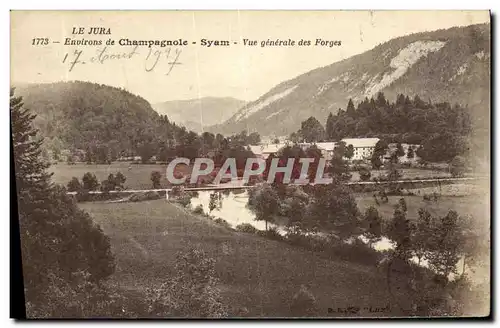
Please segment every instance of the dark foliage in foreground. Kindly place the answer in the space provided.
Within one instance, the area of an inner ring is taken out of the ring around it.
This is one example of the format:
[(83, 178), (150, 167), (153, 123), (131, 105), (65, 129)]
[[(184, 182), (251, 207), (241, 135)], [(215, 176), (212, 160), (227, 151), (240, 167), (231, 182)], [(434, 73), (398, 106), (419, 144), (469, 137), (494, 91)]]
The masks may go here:
[(109, 239), (84, 211), (79, 209), (63, 188), (53, 185), (47, 172), (48, 165), (41, 160), (41, 149), (42, 139), (37, 138), (37, 132), (31, 127), (34, 117), (29, 110), (23, 108), (22, 98), (15, 98), (12, 90), (10, 101), (12, 125), (12, 139), (14, 150), (16, 184), (18, 200), (21, 245), (27, 314), (30, 317), (83, 317), (89, 315), (89, 308), (101, 282), (114, 272), (114, 260), (110, 247)]

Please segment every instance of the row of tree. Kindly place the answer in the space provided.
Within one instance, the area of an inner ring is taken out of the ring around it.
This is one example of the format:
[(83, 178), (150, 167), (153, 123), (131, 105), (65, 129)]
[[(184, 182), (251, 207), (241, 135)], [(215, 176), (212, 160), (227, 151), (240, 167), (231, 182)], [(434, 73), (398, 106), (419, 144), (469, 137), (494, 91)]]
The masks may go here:
[[(460, 314), (463, 309), (457, 307), (444, 309), (438, 306), (444, 293), (452, 290), (459, 281), (466, 282), (466, 266), (475, 260), (479, 247), (487, 248), (478, 232), (474, 230), (472, 218), (459, 216), (455, 211), (449, 211), (445, 216), (433, 216), (425, 209), (419, 209), (416, 220), (409, 219), (408, 207), (404, 198), (400, 199), (396, 205), (392, 217), (383, 219), (375, 206), (368, 207), (364, 213), (360, 212), (354, 198), (348, 189), (341, 183), (332, 185), (302, 186), (264, 184), (250, 191), (248, 206), (255, 214), (255, 220), (265, 222), (267, 231), (269, 223), (286, 222), (285, 231), (285, 238), (300, 237), (309, 241), (314, 250), (318, 245), (315, 240), (327, 238), (338, 246), (360, 238), (367, 239), (369, 248), (386, 236), (393, 244), (394, 248), (381, 263), (387, 266), (384, 270), (392, 271), (393, 276), (387, 279), (403, 279), (408, 293), (407, 298), (413, 306), (410, 315), (428, 315), (434, 311), (446, 311), (440, 315)], [(424, 261), (430, 270), (419, 267)], [(450, 274), (454, 274), (457, 278), (453, 281), (449, 280)], [(461, 269), (457, 266), (460, 260), (463, 260)], [(417, 266), (412, 263), (412, 259), (417, 259)], [(456, 300), (460, 299), (462, 295), (455, 295)], [(388, 288), (397, 288), (392, 286), (390, 282)], [(329, 249), (321, 247), (323, 251)], [(330, 250), (335, 251), (335, 247)]]
[(383, 93), (378, 93), (377, 98), (366, 98), (355, 107), (351, 98), (348, 102), (346, 110), (340, 109), (336, 115), (330, 113), (324, 127), (315, 117), (311, 117), (301, 123), (300, 131), (290, 134), (291, 142), (304, 142), (337, 141), (347, 137), (379, 137), (387, 143), (398, 142), (396, 143), (422, 144), (419, 155), (424, 161), (435, 162), (449, 161), (458, 155), (466, 155), (471, 146), (468, 141), (471, 131), (471, 119), (468, 108), (457, 105), (451, 106), (448, 102), (435, 104), (421, 100), (417, 95), (412, 99), (407, 96), (400, 94), (394, 103), (387, 101)]
[(81, 182), (77, 177), (73, 177), (68, 183), (66, 187), (68, 191), (73, 192), (82, 192), (95, 191), (99, 189), (105, 192), (107, 191), (122, 190), (124, 189), (124, 184), (126, 180), (125, 176), (120, 172), (115, 175), (110, 173), (105, 181), (104, 179), (100, 184), (97, 178), (93, 173), (88, 172), (83, 175)]

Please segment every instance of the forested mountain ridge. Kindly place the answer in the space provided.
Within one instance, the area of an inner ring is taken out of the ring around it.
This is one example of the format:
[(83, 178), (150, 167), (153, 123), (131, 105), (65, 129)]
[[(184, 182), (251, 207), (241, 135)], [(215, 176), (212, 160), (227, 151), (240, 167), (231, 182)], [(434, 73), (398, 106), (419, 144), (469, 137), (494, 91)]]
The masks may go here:
[(34, 84), (22, 85), (16, 88), (16, 95), (22, 96), (25, 107), (37, 115), (34, 124), (45, 139), (44, 145), (48, 149), (57, 153), (63, 150), (86, 149), (106, 145), (107, 151), (114, 157), (133, 154), (145, 142), (151, 142), (163, 134), (171, 139), (183, 129), (170, 122), (166, 116), (162, 116), (155, 112), (146, 100), (125, 90), (105, 85), (79, 81), (73, 82), (60, 82), (44, 84)]
[(230, 97), (203, 97), (198, 99), (180, 100), (168, 101), (155, 104), (152, 106), (158, 113), (166, 115), (177, 124), (184, 126), (188, 129), (199, 133), (209, 126), (222, 123), (235, 114), (239, 109), (245, 105), (245, 101)]
[(409, 35), (396, 38), (377, 46), (371, 50), (324, 67), (313, 70), (288, 81), (282, 82), (254, 102), (249, 103), (223, 124), (212, 127), (211, 131), (229, 134), (245, 129), (250, 132), (256, 131), (262, 135), (288, 135), (300, 128), (300, 122), (313, 116), (323, 123), (330, 113), (336, 114), (339, 108), (343, 108), (350, 98), (357, 104), (365, 99), (383, 92), (388, 100), (395, 101), (398, 94), (413, 96), (418, 95), (424, 100), (434, 103), (446, 102), (457, 103), (479, 113), (476, 117), (482, 118), (488, 113), (490, 105), (490, 24), (481, 24)]

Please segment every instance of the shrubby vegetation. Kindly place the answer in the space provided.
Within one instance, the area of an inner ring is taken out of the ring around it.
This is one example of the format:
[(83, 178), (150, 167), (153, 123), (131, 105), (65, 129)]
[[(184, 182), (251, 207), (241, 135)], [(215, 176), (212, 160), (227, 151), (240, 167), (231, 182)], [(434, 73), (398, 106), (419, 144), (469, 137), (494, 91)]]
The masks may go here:
[(202, 251), (194, 249), (190, 250), (178, 253), (175, 266), (175, 274), (167, 279), (159, 286), (148, 290), (147, 302), (150, 302), (149, 311), (153, 317), (217, 318), (227, 317), (227, 307), (223, 304), (218, 285), (219, 281), (215, 272), (215, 260), (209, 257)]
[(34, 109), (38, 115), (34, 122), (46, 139), (42, 154), (57, 161), (65, 161), (71, 164), (77, 161), (101, 164), (107, 164), (122, 158), (133, 158), (139, 155), (141, 163), (147, 163), (155, 156), (156, 160), (164, 162), (178, 156), (192, 159), (198, 156), (204, 156), (213, 151), (221, 164), (225, 157), (238, 157), (251, 156), (245, 145), (259, 143), (260, 137), (256, 132), (249, 134), (245, 132), (226, 138), (220, 134), (215, 135), (207, 132), (199, 135), (170, 121), (166, 115), (160, 115), (154, 111), (146, 100), (123, 89), (89, 82), (73, 81), (34, 85), (28, 87), (24, 92), (28, 107)]
[[(425, 161), (432, 162), (451, 161), (456, 155), (466, 155), (470, 147), (468, 140), (472, 126), (469, 108), (458, 105), (452, 106), (448, 102), (434, 104), (422, 100), (417, 94), (413, 99), (403, 94), (398, 95), (396, 101), (392, 103), (386, 99), (383, 93), (379, 93), (375, 98), (366, 98), (356, 106), (350, 98), (346, 110), (340, 109), (335, 116), (330, 112), (324, 127), (316, 118), (312, 117), (301, 123), (301, 128), (297, 133), (293, 133), (289, 138), (294, 142), (305, 141), (309, 142), (330, 141), (338, 141), (347, 137), (379, 137), (386, 143), (399, 143), (397, 157), (405, 155), (400, 143), (417, 144), (423, 145), (417, 150), (416, 154)], [(376, 169), (383, 164), (375, 157), (371, 162)], [(411, 149), (408, 153), (410, 159), (415, 156), (415, 149)]]
[[(404, 198), (400, 199), (391, 218), (382, 218), (375, 207), (369, 207), (364, 214), (360, 213), (354, 199), (339, 179), (336, 183), (327, 185), (301, 186), (278, 184), (269, 185), (265, 184), (251, 190), (248, 206), (256, 215), (256, 220), (263, 220), (267, 223), (286, 222), (285, 233), (281, 234), (274, 228), (256, 232), (245, 226), (237, 226), (238, 230), (257, 234), (270, 239), (277, 240), (318, 252), (326, 256), (340, 258), (345, 260), (375, 265), (385, 256), (389, 266), (396, 265), (402, 268), (398, 279), (403, 279), (405, 286), (425, 286), (408, 296), (414, 306), (408, 315), (429, 315), (433, 313), (444, 315), (452, 315), (458, 313), (458, 306), (463, 306), (465, 300), (457, 294), (470, 291), (464, 267), (460, 273), (457, 268), (458, 261), (475, 253), (479, 237), (472, 227), (471, 217), (460, 217), (454, 210), (442, 217), (434, 217), (424, 209), (419, 210), (417, 221), (411, 221), (408, 217), (408, 208)], [(373, 248), (373, 244), (379, 241), (383, 236), (394, 242), (394, 250), (384, 255)], [(452, 292), (456, 306), (452, 309), (442, 299)], [(428, 264), (429, 270), (415, 265), (410, 259), (417, 258), (419, 262), (425, 259)], [(368, 245), (361, 241), (361, 235), (368, 240)], [(449, 280), (450, 273), (456, 275), (454, 280)], [(388, 195), (382, 194), (381, 199), (386, 199)]]
[(247, 223), (243, 223), (236, 226), (236, 230), (240, 232), (251, 233), (255, 234), (259, 231), (252, 225)]
[(35, 117), (31, 112), (23, 108), (22, 99), (14, 96), (11, 90), (10, 105), (12, 124), (12, 138), (14, 154), (16, 185), (18, 200), (20, 234), (26, 304), (28, 317), (86, 317), (99, 314), (94, 313), (93, 307), (97, 307), (96, 312), (104, 311), (107, 299), (106, 291), (100, 288), (102, 282), (114, 272), (114, 258), (110, 248), (109, 239), (84, 211), (79, 209), (63, 188), (53, 185), (47, 172), (48, 165), (41, 160), (41, 145), (43, 140), (37, 138), (37, 131), (32, 128), (32, 123)]

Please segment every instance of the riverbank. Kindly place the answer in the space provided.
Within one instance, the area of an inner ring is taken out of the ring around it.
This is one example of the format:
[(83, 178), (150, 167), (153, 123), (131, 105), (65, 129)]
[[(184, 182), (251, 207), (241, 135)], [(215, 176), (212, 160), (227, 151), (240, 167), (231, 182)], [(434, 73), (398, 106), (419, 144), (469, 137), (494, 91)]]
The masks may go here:
[(157, 286), (171, 274), (176, 252), (191, 247), (201, 248), (216, 260), (216, 271), (221, 280), (220, 288), (225, 302), (230, 305), (232, 315), (253, 317), (272, 316), (286, 316), (290, 314), (289, 305), (295, 293), (304, 285), (314, 294), (321, 316), (344, 316), (340, 313), (329, 313), (327, 308), (346, 308), (354, 306), (361, 307), (358, 316), (392, 316), (402, 314), (395, 306), (386, 313), (371, 313), (362, 309), (372, 307), (383, 307), (391, 303), (390, 295), (383, 287), (386, 283), (386, 277), (371, 266), (346, 261), (325, 259), (312, 252), (254, 235), (232, 231), (220, 226), (206, 218), (194, 216), (186, 210), (163, 200), (135, 203), (86, 203), (78, 205), (88, 211), (109, 237), (116, 257), (117, 269), (111, 279), (112, 283), (139, 296), (145, 288)]

